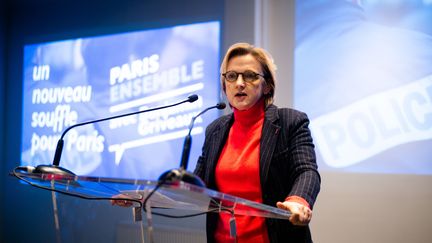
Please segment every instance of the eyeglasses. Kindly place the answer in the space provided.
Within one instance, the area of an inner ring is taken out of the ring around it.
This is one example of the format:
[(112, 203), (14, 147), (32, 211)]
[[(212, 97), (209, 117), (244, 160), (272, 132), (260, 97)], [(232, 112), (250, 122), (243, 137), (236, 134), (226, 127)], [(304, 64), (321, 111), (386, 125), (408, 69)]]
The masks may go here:
[(259, 74), (249, 70), (247, 70), (243, 72), (229, 71), (223, 74), (222, 74), (228, 82), (233, 82), (237, 81), (239, 75), (242, 75), (243, 80), (246, 82), (252, 82), (257, 80), (259, 76), (264, 77), (262, 74)]

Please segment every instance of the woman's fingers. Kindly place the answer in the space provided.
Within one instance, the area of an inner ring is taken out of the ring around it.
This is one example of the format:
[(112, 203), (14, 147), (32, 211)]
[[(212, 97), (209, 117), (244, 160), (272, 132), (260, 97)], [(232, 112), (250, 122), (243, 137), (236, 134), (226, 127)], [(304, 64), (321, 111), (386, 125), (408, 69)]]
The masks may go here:
[(303, 226), (307, 225), (310, 221), (312, 217), (312, 210), (302, 204), (296, 202), (292, 202), (287, 201), (283, 202), (277, 202), (276, 206), (279, 208), (287, 210), (291, 212), (291, 215), (289, 219), (292, 224), (297, 225)]

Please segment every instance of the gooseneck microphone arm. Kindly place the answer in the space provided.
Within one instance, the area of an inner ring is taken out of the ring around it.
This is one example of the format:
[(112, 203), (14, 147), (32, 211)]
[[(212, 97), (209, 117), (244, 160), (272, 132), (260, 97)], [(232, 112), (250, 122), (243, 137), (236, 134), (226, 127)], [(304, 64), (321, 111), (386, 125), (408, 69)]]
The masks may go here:
[(41, 165), (37, 167), (34, 172), (45, 173), (73, 174), (75, 174), (63, 168), (59, 167), (62, 152), (64, 143), (63, 139), (67, 132), (73, 128), (89, 124), (96, 123), (108, 120), (115, 119), (127, 116), (134, 115), (141, 113), (153, 111), (171, 107), (179, 105), (183, 103), (189, 102), (191, 103), (197, 100), (198, 96), (195, 94), (191, 95), (185, 100), (172, 104), (153, 108), (134, 112), (103, 118), (75, 124), (67, 128), (62, 134), (57, 144), (53, 161), (52, 166), (46, 165)]
[(189, 128), (188, 133), (185, 138), (183, 148), (180, 165), (180, 169), (174, 169), (164, 172), (159, 178), (159, 184), (162, 184), (166, 182), (180, 181), (184, 181), (198, 186), (205, 187), (204, 182), (199, 178), (193, 174), (187, 171), (187, 168), (190, 152), (192, 140), (191, 132), (196, 118), (200, 116), (204, 113), (211, 109), (217, 108), (218, 109), (224, 109), (226, 106), (226, 104), (222, 102), (214, 106), (209, 107), (202, 111), (192, 118)]
[(62, 134), (57, 144), (57, 146), (53, 162), (53, 165), (58, 166), (59, 166), (60, 161), (63, 147), (64, 140), (63, 139), (66, 133), (73, 128), (89, 124), (96, 123), (108, 120), (115, 119), (127, 116), (139, 114), (140, 113), (153, 111), (161, 109), (167, 108), (188, 102), (192, 102), (197, 101), (198, 97), (195, 93), (194, 95), (190, 95), (187, 99), (173, 104), (153, 108), (129, 113), (117, 115), (117, 116), (108, 117), (100, 119), (88, 121), (86, 122), (78, 123), (67, 128)]
[(223, 103), (218, 103), (217, 105), (209, 107), (202, 111), (192, 118), (191, 122), (190, 123), (188, 133), (186, 137), (184, 142), (181, 160), (180, 164), (180, 168), (184, 170), (187, 170), (188, 163), (189, 159), (191, 146), (192, 140), (191, 134), (196, 118), (197, 118), (206, 112), (211, 109), (217, 108), (218, 109), (224, 109), (226, 106), (226, 104), (222, 102)]

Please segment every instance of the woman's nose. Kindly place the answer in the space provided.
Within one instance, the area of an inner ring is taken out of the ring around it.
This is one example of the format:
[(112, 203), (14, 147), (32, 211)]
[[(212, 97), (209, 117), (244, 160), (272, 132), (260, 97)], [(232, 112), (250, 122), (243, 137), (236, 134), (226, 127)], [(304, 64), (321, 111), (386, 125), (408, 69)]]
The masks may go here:
[(236, 86), (243, 86), (245, 85), (245, 81), (243, 79), (243, 75), (241, 74), (239, 74), (236, 81)]

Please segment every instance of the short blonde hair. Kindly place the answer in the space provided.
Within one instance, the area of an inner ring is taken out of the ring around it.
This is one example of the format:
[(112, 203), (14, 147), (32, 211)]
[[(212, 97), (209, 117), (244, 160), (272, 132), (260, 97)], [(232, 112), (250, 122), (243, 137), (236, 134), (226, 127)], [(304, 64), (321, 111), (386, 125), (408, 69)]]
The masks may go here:
[(250, 44), (246, 43), (236, 43), (231, 46), (227, 51), (223, 60), (221, 64), (220, 71), (221, 77), (220, 75), (221, 86), (226, 93), (226, 89), (223, 75), (227, 70), (228, 62), (234, 57), (238, 56), (242, 56), (250, 54), (260, 63), (262, 69), (265, 82), (269, 89), (268, 93), (264, 95), (265, 105), (267, 106), (273, 103), (274, 97), (276, 78), (276, 67), (271, 56), (267, 51), (262, 48), (256, 47)]

